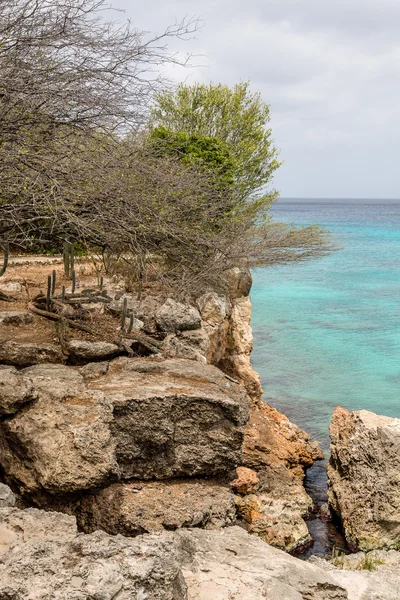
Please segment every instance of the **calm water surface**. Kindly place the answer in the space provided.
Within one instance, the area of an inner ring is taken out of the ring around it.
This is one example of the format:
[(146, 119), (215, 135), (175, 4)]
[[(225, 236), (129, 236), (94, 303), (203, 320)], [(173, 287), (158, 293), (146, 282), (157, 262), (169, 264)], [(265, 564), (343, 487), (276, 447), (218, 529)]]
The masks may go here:
[[(328, 426), (334, 406), (341, 405), (351, 410), (365, 409), (389, 416), (400, 417), (399, 391), (400, 381), (400, 204), (336, 204), (322, 201), (318, 203), (277, 203), (273, 210), (276, 220), (304, 225), (316, 223), (330, 229), (343, 249), (327, 257), (308, 263), (255, 270), (252, 293), (253, 311), (252, 323), (255, 340), (252, 361), (254, 368), (260, 373), (266, 401), (280, 410), (319, 441), (327, 455), (329, 448)], [(309, 471), (307, 483), (322, 500), (324, 495), (324, 465), (318, 465)], [(316, 552), (331, 542), (322, 538), (332, 534), (325, 530), (317, 533)]]

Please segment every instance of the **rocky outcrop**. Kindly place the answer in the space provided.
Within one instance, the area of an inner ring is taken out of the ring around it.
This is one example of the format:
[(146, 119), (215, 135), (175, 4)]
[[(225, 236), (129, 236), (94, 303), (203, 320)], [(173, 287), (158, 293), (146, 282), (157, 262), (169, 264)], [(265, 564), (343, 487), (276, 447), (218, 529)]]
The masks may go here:
[(82, 531), (91, 532), (101, 529), (111, 534), (121, 534), (130, 536), (157, 531), (199, 527), (209, 529), (216, 529), (232, 525), (236, 518), (235, 497), (228, 487), (212, 480), (180, 479), (176, 480), (141, 482), (136, 481), (114, 484), (100, 492), (83, 497), (73, 509), (78, 519), (78, 524)]
[(47, 495), (65, 495), (101, 488), (121, 479), (167, 479), (172, 477), (225, 475), (240, 463), (243, 429), (248, 417), (248, 401), (243, 389), (222, 374), (218, 369), (192, 361), (180, 359), (137, 359), (121, 358), (113, 361), (105, 374), (85, 381), (78, 370), (58, 365), (39, 365), (23, 370), (15, 380), (16, 386), (2, 387), (2, 403), (11, 413), (20, 406), (28, 393), (32, 401), (0, 423), (0, 462), (7, 478), (22, 494), (41, 504)]
[(66, 357), (58, 346), (51, 344), (45, 344), (30, 342), (19, 342), (7, 341), (0, 344), (0, 363), (11, 365), (21, 368), (44, 363), (62, 364), (66, 362)]
[(101, 530), (89, 535), (77, 533), (75, 518), (66, 515), (29, 509), (23, 511), (13, 508), (2, 508), (0, 512), (0, 598), (22, 600), (50, 599), (55, 600), (110, 600), (114, 597), (123, 600), (266, 600), (396, 600), (400, 593), (400, 577), (397, 567), (383, 566), (373, 572), (340, 570), (320, 559), (317, 565), (301, 561), (268, 545), (237, 527), (230, 527), (220, 531), (186, 530), (139, 536), (134, 539), (121, 536), (110, 536)]
[(331, 442), (331, 456), (328, 468), (330, 506), (341, 519), (347, 540), (352, 548), (365, 550), (394, 547), (398, 548), (400, 541), (400, 420), (376, 415), (366, 411), (350, 412), (338, 406), (334, 412), (330, 428)]
[(0, 598), (18, 600), (50, 599), (55, 600), (87, 600), (91, 599), (110, 600), (117, 597), (121, 600), (178, 600), (187, 598), (187, 587), (172, 543), (171, 534), (161, 537), (156, 535), (137, 538), (110, 537), (106, 533), (99, 531), (91, 535), (78, 534), (74, 517), (31, 509), (21, 511), (10, 508), (0, 510)]
[(247, 525), (247, 530), (259, 537), (269, 544), (289, 552), (298, 552), (311, 545), (312, 539), (304, 519), (309, 515), (313, 507), (313, 502), (304, 489), (301, 479), (291, 475), (290, 471), (281, 466), (273, 469), (263, 470), (258, 473), (257, 477), (259, 481), (250, 492), (243, 493), (237, 499), (237, 508), (239, 516)]

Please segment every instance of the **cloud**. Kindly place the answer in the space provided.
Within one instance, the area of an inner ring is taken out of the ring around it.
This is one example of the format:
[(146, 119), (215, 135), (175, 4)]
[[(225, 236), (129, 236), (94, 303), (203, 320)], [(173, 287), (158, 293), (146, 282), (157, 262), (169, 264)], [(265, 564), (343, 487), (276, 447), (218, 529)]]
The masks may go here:
[(396, 0), (218, 0), (173, 0), (166, 2), (155, 0), (145, 5), (124, 0), (114, 0), (113, 5), (123, 8), (140, 29), (160, 31), (171, 22), (186, 15), (203, 17), (206, 26), (196, 34), (196, 39), (175, 47), (182, 51), (192, 51), (206, 56), (197, 60), (200, 67), (189, 71), (176, 68), (169, 69), (169, 74), (178, 81), (186, 77), (190, 81), (220, 81), (231, 84), (241, 80), (250, 80), (254, 89), (260, 90), (264, 99), (271, 107), (273, 134), (285, 163), (276, 177), (276, 186), (287, 196), (400, 197), (400, 173), (393, 163), (400, 150), (400, 142), (396, 136), (400, 123), (400, 42), (398, 35), (400, 20), (400, 2)]

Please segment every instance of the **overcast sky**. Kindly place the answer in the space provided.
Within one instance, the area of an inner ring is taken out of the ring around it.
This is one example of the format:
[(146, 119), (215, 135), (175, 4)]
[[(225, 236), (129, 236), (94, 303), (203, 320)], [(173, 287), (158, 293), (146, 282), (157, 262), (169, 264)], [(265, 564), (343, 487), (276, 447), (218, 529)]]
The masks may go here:
[(259, 90), (271, 109), (273, 135), (284, 163), (275, 178), (275, 186), (285, 197), (400, 198), (400, 169), (398, 165), (400, 154), (400, 0), (202, 0), (111, 0), (113, 6), (126, 9), (126, 14), (138, 28), (158, 32), (171, 23), (186, 16), (196, 16), (204, 19), (204, 26), (196, 35), (196, 39), (185, 44), (184, 50), (206, 55), (198, 62), (205, 66), (183, 72), (177, 69), (169, 72), (176, 79), (187, 78), (189, 82), (202, 81), (222, 82), (231, 85), (241, 80), (250, 80), (253, 90)]

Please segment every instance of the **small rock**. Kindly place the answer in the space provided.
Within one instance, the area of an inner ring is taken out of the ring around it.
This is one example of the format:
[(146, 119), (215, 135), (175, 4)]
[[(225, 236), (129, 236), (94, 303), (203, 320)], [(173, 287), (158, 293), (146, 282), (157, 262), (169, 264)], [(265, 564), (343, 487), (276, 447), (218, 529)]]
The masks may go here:
[(4, 311), (0, 313), (0, 325), (23, 325), (30, 324), (34, 322), (34, 316), (30, 312), (22, 311)]
[(326, 501), (319, 509), (319, 517), (321, 521), (325, 523), (330, 522), (332, 521), (333, 517), (328, 503)]
[(68, 350), (71, 357), (79, 362), (85, 361), (88, 362), (98, 359), (109, 359), (119, 354), (119, 347), (115, 344), (104, 342), (92, 342), (76, 340), (72, 340), (68, 345)]
[(195, 307), (179, 303), (170, 298), (159, 308), (156, 314), (156, 323), (161, 330), (168, 332), (173, 332), (185, 330), (193, 330), (201, 328), (201, 319), (199, 311)]
[(22, 289), (22, 285), (20, 283), (16, 282), (0, 282), (0, 291), (1, 291), (7, 294), (20, 293), (21, 293)]
[(80, 374), (84, 377), (85, 381), (88, 380), (95, 379), (107, 373), (109, 368), (109, 361), (103, 361), (101, 362), (93, 363), (89, 363), (80, 369)]
[(11, 507), (15, 506), (16, 502), (16, 496), (8, 486), (2, 483), (0, 483), (0, 508)]
[(238, 467), (236, 470), (237, 475), (237, 479), (233, 480), (230, 484), (233, 490), (237, 493), (245, 495), (251, 493), (254, 487), (259, 483), (259, 479), (256, 472), (251, 469), (244, 467)]
[(234, 522), (236, 514), (235, 505), (235, 498), (229, 487), (211, 480), (182, 479), (176, 480), (135, 483), (115, 484), (93, 495), (88, 496), (80, 501), (77, 512), (78, 524), (86, 533), (102, 529), (112, 534), (121, 534), (131, 536), (147, 532), (163, 531), (163, 529), (172, 530), (184, 527), (198, 527), (212, 529), (228, 526)]

